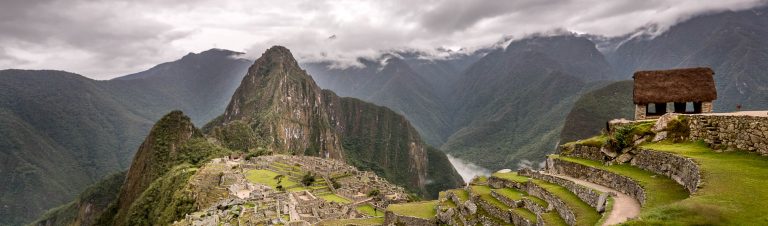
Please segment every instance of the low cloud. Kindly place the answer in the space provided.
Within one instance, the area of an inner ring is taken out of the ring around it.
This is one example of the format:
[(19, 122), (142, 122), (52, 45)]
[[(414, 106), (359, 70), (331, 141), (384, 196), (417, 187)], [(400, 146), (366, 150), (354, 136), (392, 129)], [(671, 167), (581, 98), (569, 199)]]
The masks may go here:
[(482, 167), (478, 166), (474, 164), (452, 156), (447, 154), (448, 159), (464, 180), (466, 182), (470, 182), (473, 177), (478, 176), (486, 176), (491, 174), (491, 171)]
[(105, 1), (79, 0), (8, 0), (0, 3), (0, 45), (5, 50), (0, 56), (0, 68), (57, 69), (70, 71), (94, 78), (106, 79), (145, 69), (157, 64), (179, 58), (189, 52), (200, 52), (214, 47), (245, 52), (254, 58), (273, 45), (283, 45), (291, 49), (300, 61), (334, 60), (341, 65), (353, 65), (358, 57), (374, 58), (382, 53), (405, 49), (434, 50), (439, 48), (456, 49), (471, 49), (491, 45), (499, 40), (519, 38), (532, 34), (561, 29), (574, 32), (614, 36), (632, 33), (643, 27), (653, 27), (655, 32), (661, 32), (680, 21), (703, 13), (727, 10), (740, 10), (765, 4), (767, 0), (724, 0), (716, 1), (682, 0), (675, 1), (659, 0), (638, 1), (634, 0), (603, 1), (599, 0), (530, 0), (508, 1), (482, 0), (431, 0), (423, 1), (391, 0), (387, 1), (375, 0), (343, 1), (321, 0), (279, 1), (205, 0), (174, 0), (144, 1), (125, 0)]

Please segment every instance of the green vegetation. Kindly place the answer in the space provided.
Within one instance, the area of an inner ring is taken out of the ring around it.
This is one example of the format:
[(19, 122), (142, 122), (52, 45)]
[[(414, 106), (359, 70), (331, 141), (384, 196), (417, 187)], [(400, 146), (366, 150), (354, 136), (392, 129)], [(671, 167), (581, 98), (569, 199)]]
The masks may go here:
[(392, 204), (387, 207), (387, 211), (391, 211), (398, 215), (415, 217), (425, 219), (431, 219), (435, 218), (436, 212), (437, 200), (428, 201), (416, 202), (400, 204)]
[(315, 175), (309, 172), (308, 172), (302, 176), (301, 183), (302, 184), (305, 186), (311, 186), (316, 180)]
[(768, 184), (768, 157), (744, 151), (713, 152), (704, 142), (690, 142), (680, 143), (662, 142), (642, 145), (644, 148), (673, 153), (694, 159), (701, 168), (704, 186), (698, 189), (696, 193), (687, 199), (667, 205), (642, 213), (640, 220), (631, 223), (637, 225), (659, 224), (676, 225), (696, 225), (709, 224), (732, 225), (761, 225), (768, 224), (768, 216), (762, 200), (768, 200), (768, 193), (765, 189)]
[[(568, 225), (565, 221), (559, 214), (556, 209), (546, 213), (541, 214), (542, 218), (542, 219), (546, 226), (564, 226)], [(597, 224), (595, 225), (599, 225), (601, 224)]]
[(571, 109), (567, 116), (562, 130), (560, 134), (560, 143), (566, 143), (583, 139), (589, 138), (591, 135), (605, 133), (606, 122), (610, 120), (623, 118), (630, 119), (634, 118), (634, 104), (630, 101), (633, 97), (633, 80), (626, 80), (610, 83), (601, 83), (596, 85), (589, 91), (581, 95)]
[(351, 201), (343, 197), (339, 196), (335, 194), (323, 194), (325, 195), (320, 195), (319, 197), (325, 200), (330, 202), (334, 202), (344, 204), (351, 203)]
[(512, 200), (521, 200), (525, 194), (522, 192), (514, 189), (508, 188), (501, 188), (499, 189), (493, 189), (496, 193)]
[(350, 225), (367, 226), (372, 226), (381, 225), (385, 222), (383, 217), (375, 217), (373, 218), (350, 219), (329, 220), (323, 221), (318, 223), (319, 226), (346, 226)]
[(193, 196), (186, 183), (189, 178), (197, 172), (198, 169), (189, 164), (182, 164), (171, 169), (168, 173), (152, 182), (148, 188), (134, 201), (127, 213), (127, 225), (168, 225), (179, 219), (183, 218), (185, 214), (191, 213), (197, 210)]
[(633, 140), (635, 136), (641, 136), (652, 135), (654, 134), (651, 130), (655, 123), (655, 121), (649, 121), (636, 124), (631, 124), (618, 127), (613, 133), (609, 140), (608, 139), (607, 145), (617, 151), (624, 149), (633, 145)]
[(595, 209), (588, 204), (583, 201), (577, 196), (564, 187), (544, 181), (535, 179), (532, 182), (553, 194), (558, 197), (564, 202), (573, 210), (577, 220), (576, 225), (593, 225), (598, 222), (601, 216)]
[(516, 173), (518, 172), (509, 172), (507, 173), (494, 173), (493, 172), (492, 177), (495, 177), (520, 183), (524, 183), (528, 181), (530, 179), (527, 177), (521, 176)]
[(259, 169), (257, 170), (250, 170), (246, 172), (246, 178), (249, 182), (266, 185), (271, 187), (275, 189), (279, 186), (281, 186), (284, 188), (291, 188), (299, 185), (299, 184), (290, 180), (286, 180), (278, 179), (280, 174), (272, 171)]
[(678, 116), (669, 121), (665, 130), (668, 132), (668, 138), (676, 142), (679, 142), (684, 140), (688, 137), (690, 133), (690, 129), (688, 125), (688, 118), (683, 115), (678, 115)]
[(356, 208), (357, 211), (361, 213), (365, 214), (369, 216), (376, 217), (382, 217), (384, 216), (384, 212), (380, 211), (377, 211), (374, 207), (369, 204), (365, 204), (357, 207)]
[(606, 166), (599, 162), (590, 160), (567, 157), (552, 155), (552, 157), (599, 169), (626, 176), (639, 183), (646, 191), (646, 199), (642, 209), (643, 211), (674, 202), (687, 198), (689, 194), (685, 188), (678, 184), (673, 180), (667, 177), (652, 173), (630, 165), (620, 164)]

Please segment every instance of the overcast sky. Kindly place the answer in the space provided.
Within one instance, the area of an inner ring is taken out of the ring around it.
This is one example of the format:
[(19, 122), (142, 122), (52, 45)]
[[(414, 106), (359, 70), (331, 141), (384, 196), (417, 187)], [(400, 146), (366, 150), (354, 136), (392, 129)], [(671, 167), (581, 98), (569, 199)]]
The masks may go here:
[(358, 56), (371, 56), (382, 50), (409, 48), (423, 49), (448, 48), (475, 48), (494, 43), (505, 37), (522, 37), (527, 34), (562, 29), (579, 33), (588, 33), (612, 36), (625, 34), (650, 24), (659, 24), (663, 29), (679, 21), (704, 12), (745, 9), (765, 2), (765, 0), (465, 0), (348, 0), (334, 1), (312, 0), (301, 1), (285, 0), (164, 0), (142, 1), (40, 0), (1, 0), (0, 5), (0, 68), (45, 69), (66, 70), (97, 79), (107, 79), (143, 70), (160, 63), (175, 60), (189, 52), (200, 52), (214, 47), (246, 52), (255, 57), (271, 45), (285, 45), (301, 60), (307, 61), (325, 58), (348, 60)]

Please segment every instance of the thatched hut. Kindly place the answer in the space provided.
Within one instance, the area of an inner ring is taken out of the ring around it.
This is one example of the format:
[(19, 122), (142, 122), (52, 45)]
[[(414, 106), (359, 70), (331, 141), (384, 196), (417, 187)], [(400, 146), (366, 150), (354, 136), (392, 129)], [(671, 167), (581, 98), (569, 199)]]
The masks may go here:
[[(665, 70), (647, 71), (639, 71), (635, 72), (633, 77), (634, 81), (633, 100), (635, 105), (635, 120), (657, 118), (668, 112), (672, 112), (685, 114), (708, 113), (712, 111), (712, 102), (717, 98), (717, 94), (713, 77), (714, 73), (712, 69), (700, 67), (701, 68), (692, 68)], [(672, 108), (668, 109), (669, 104)]]

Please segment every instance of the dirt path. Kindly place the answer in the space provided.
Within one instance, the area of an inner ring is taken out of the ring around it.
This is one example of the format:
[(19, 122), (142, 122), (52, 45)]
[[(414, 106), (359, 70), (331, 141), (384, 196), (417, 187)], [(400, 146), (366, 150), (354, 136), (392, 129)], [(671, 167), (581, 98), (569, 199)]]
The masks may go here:
[(569, 180), (581, 185), (589, 187), (602, 192), (612, 192), (618, 195), (614, 199), (614, 201), (612, 209), (603, 225), (615, 225), (627, 221), (628, 219), (638, 217), (641, 207), (639, 202), (633, 198), (614, 189), (590, 182), (583, 180), (562, 175), (546, 174), (553, 176)]

